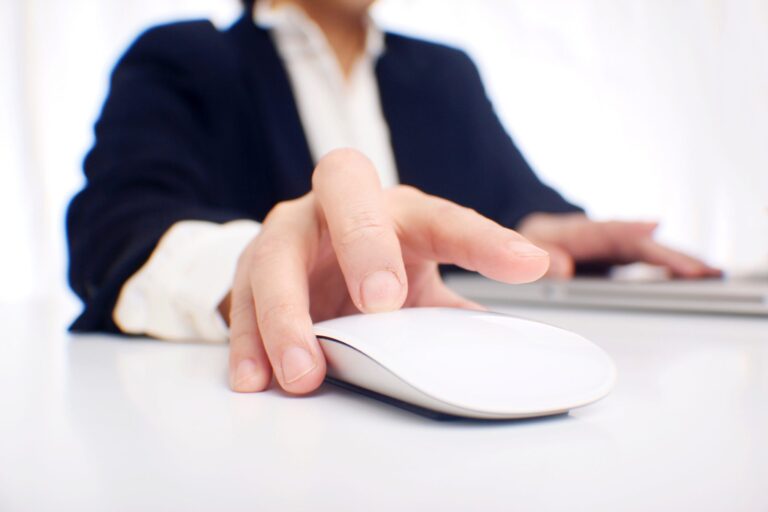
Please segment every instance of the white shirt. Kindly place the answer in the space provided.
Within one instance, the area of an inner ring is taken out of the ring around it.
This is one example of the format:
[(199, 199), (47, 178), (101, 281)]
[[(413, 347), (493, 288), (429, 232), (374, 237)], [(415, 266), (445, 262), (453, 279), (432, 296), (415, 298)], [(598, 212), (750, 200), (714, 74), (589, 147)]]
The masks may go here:
[[(352, 147), (366, 154), (378, 170), (383, 187), (389, 187), (399, 183), (387, 125), (381, 110), (375, 63), (384, 50), (384, 34), (369, 20), (364, 54), (359, 58), (346, 78), (322, 30), (297, 6), (284, 5), (274, 9), (269, 1), (258, 1), (254, 13), (255, 24), (269, 30), (289, 77), (308, 144), (315, 163), (325, 154), (335, 148)], [(200, 221), (182, 221), (175, 224), (164, 234), (147, 262), (123, 285), (113, 312), (114, 321), (123, 332), (150, 335), (161, 339), (184, 340), (227, 341), (228, 330), (218, 311), (218, 305), (230, 289), (238, 257), (244, 248), (259, 233), (260, 223), (250, 220), (239, 220), (223, 224)]]
[(342, 147), (351, 147), (359, 150), (371, 160), (378, 171), (383, 187), (394, 186), (398, 181), (394, 158), (391, 147), (388, 128), (381, 109), (378, 85), (375, 74), (375, 63), (384, 51), (384, 33), (369, 20), (364, 55), (354, 63), (350, 74), (346, 79), (335, 55), (322, 31), (299, 7), (289, 4), (273, 10), (269, 2), (258, 1), (253, 14), (257, 25), (270, 30), (278, 52), (287, 70), (304, 131), (315, 163), (329, 151)]

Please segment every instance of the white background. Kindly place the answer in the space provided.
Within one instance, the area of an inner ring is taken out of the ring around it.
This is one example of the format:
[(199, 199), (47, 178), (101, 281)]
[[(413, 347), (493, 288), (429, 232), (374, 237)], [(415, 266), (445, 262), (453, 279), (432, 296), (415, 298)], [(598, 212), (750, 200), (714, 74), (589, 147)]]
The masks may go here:
[[(380, 0), (375, 13), (386, 27), (461, 45), (478, 61), (500, 116), (540, 175), (598, 218), (636, 218), (662, 220), (661, 238), (735, 271), (768, 267), (768, 1), (756, 0)], [(239, 7), (235, 0), (0, 0), (0, 303), (65, 293), (66, 256), (62, 218), (69, 198), (82, 184), (80, 161), (92, 142), (91, 128), (106, 93), (108, 73), (118, 56), (138, 33), (150, 24), (190, 17), (210, 17), (224, 26), (236, 17)]]

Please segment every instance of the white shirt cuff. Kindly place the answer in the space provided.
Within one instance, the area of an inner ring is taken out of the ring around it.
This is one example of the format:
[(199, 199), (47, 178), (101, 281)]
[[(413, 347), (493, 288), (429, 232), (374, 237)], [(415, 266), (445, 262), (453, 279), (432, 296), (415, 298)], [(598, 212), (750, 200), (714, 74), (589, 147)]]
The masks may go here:
[(222, 342), (228, 339), (228, 329), (218, 310), (219, 304), (230, 290), (239, 256), (250, 241), (259, 233), (260, 223), (249, 220), (238, 220), (223, 224), (201, 221), (181, 221), (171, 226), (161, 239), (148, 260), (122, 287), (113, 314), (114, 323), (124, 332), (132, 334), (144, 334), (167, 340), (200, 340), (212, 342)]

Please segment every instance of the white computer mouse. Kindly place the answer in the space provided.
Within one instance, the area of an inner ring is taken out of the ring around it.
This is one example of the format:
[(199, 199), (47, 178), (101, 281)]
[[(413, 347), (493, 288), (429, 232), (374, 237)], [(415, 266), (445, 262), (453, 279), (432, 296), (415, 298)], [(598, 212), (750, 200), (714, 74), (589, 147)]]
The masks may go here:
[(521, 418), (559, 414), (596, 401), (608, 394), (614, 384), (616, 371), (612, 360), (600, 347), (573, 332), (534, 321), (496, 313), (446, 308), (409, 308), (392, 312), (349, 316), (316, 323), (314, 329), (326, 357), (329, 378), (375, 394), (439, 413), (465, 417), (494, 419)]

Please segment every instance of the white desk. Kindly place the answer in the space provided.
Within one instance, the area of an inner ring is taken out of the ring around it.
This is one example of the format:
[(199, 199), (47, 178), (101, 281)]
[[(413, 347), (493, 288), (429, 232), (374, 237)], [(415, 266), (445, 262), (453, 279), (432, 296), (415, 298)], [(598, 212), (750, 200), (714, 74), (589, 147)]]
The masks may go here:
[(291, 399), (276, 391), (243, 396), (229, 392), (225, 382), (226, 347), (72, 336), (61, 331), (62, 319), (51, 309), (30, 307), (2, 307), (3, 334), (0, 343), (0, 511), (106, 511), (357, 510), (524, 511), (768, 511), (768, 321), (759, 319), (520, 308), (513, 312), (575, 330), (599, 343), (615, 358), (619, 372), (618, 386), (607, 399), (568, 415), (545, 420), (499, 423), (433, 421), (327, 385), (311, 398)]

